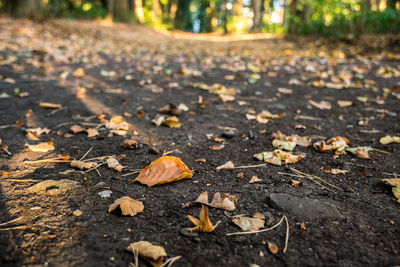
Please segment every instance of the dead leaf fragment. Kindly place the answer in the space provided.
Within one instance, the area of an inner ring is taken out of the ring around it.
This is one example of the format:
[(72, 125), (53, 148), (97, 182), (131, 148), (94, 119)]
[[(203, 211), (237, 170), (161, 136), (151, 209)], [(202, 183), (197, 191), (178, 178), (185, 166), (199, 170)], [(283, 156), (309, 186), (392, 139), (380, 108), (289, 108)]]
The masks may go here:
[(194, 202), (199, 203), (215, 208), (231, 211), (235, 210), (236, 208), (238, 197), (237, 195), (230, 195), (225, 193), (221, 195), (219, 192), (215, 193), (210, 204), (210, 202), (208, 202), (208, 192), (206, 191), (202, 193), (198, 196), (198, 197)]
[(273, 244), (275, 243), (268, 242), (268, 247), (269, 251), (273, 254), (277, 254), (279, 250), (277, 245)]
[(33, 152), (46, 152), (51, 151), (55, 149), (54, 144), (53, 142), (43, 142), (36, 145), (28, 145), (28, 149)]
[(233, 170), (235, 167), (232, 161), (230, 161), (226, 162), (226, 163), (222, 165), (217, 167), (216, 169), (217, 171), (222, 170)]
[(187, 218), (196, 226), (191, 228), (188, 228), (188, 231), (193, 232), (193, 231), (202, 232), (210, 232), (214, 231), (214, 230), (217, 225), (212, 225), (211, 221), (210, 221), (208, 213), (208, 208), (205, 206), (203, 204), (200, 213), (200, 217), (201, 218), (197, 219), (189, 215), (187, 215)]
[(139, 213), (143, 211), (144, 209), (143, 203), (140, 201), (135, 200), (128, 196), (124, 196), (114, 201), (114, 203), (109, 206), (108, 211), (110, 213), (117, 209), (117, 207), (119, 207), (121, 211), (122, 215), (127, 215), (134, 216)]
[(67, 179), (64, 179), (60, 180), (45, 180), (36, 184), (31, 187), (30, 186), (27, 190), (31, 192), (39, 193), (44, 192), (50, 188), (52, 189), (56, 188), (60, 190), (61, 191), (65, 191), (73, 189), (79, 187), (81, 187), (81, 184), (77, 181), (75, 181)]
[(330, 173), (335, 175), (339, 174), (343, 174), (344, 175), (348, 173), (350, 171), (348, 170), (337, 169), (321, 168), (322, 171), (326, 173)]
[(192, 178), (192, 171), (188, 169), (186, 165), (179, 158), (170, 156), (164, 156), (153, 161), (150, 165), (146, 167), (141, 171), (139, 175), (134, 181), (138, 181), (143, 184), (150, 186), (152, 186), (171, 182), (178, 181), (185, 178)]
[(303, 187), (304, 185), (303, 181), (300, 179), (299, 180), (289, 179), (288, 181), (292, 186), (297, 187)]
[(395, 187), (400, 187), (400, 178), (393, 178), (389, 179), (380, 179), (385, 182), (386, 182), (391, 185)]
[(88, 138), (94, 137), (99, 135), (99, 133), (96, 129), (90, 128), (86, 130), (87, 134), (88, 134)]
[(262, 182), (262, 179), (261, 179), (256, 176), (252, 176), (252, 177), (249, 181), (250, 184), (258, 182)]
[(71, 167), (76, 168), (83, 170), (88, 170), (93, 168), (96, 167), (97, 164), (93, 162), (88, 162), (77, 160), (72, 160), (70, 164)]
[(77, 69), (73, 72), (73, 76), (77, 77), (81, 77), (85, 75), (84, 70), (83, 68), (79, 68)]
[(338, 100), (337, 103), (340, 107), (346, 107), (354, 105), (354, 102), (352, 101)]
[(290, 151), (291, 151), (295, 148), (296, 144), (295, 142), (288, 141), (284, 141), (276, 139), (274, 139), (272, 143), (273, 147), (276, 148), (285, 150)]
[(127, 250), (133, 253), (138, 253), (140, 257), (141, 257), (147, 261), (153, 266), (156, 267), (160, 267), (162, 264), (164, 259), (167, 255), (164, 248), (163, 247), (154, 245), (147, 241), (138, 241), (140, 242), (135, 242), (130, 244), (127, 248)]
[(60, 109), (63, 107), (59, 104), (57, 104), (46, 102), (40, 102), (40, 107), (50, 109)]
[(179, 117), (174, 116), (170, 116), (172, 117), (169, 117), (162, 121), (162, 124), (167, 126), (171, 128), (177, 128), (181, 127), (181, 124), (178, 118)]
[(238, 226), (244, 231), (256, 231), (264, 227), (265, 223), (264, 217), (261, 213), (262, 216), (260, 216), (260, 213), (255, 213), (252, 217), (246, 216), (234, 216), (232, 222)]
[(106, 160), (107, 166), (107, 167), (115, 170), (119, 172), (121, 172), (124, 167), (119, 163), (117, 159), (113, 158), (110, 158)]
[(329, 102), (325, 101), (321, 100), (323, 101), (318, 102), (311, 100), (309, 100), (309, 104), (310, 104), (316, 107), (321, 110), (330, 110), (331, 108), (331, 104)]
[(123, 147), (126, 148), (132, 148), (130, 149), (138, 148), (139, 145), (137, 141), (132, 139), (125, 139), (123, 143)]
[(74, 125), (70, 127), (70, 130), (75, 134), (77, 134), (82, 132), (86, 129), (83, 128), (79, 125)]
[(382, 145), (386, 145), (392, 143), (400, 143), (400, 137), (396, 136), (391, 136), (387, 135), (387, 136), (380, 138), (380, 142)]

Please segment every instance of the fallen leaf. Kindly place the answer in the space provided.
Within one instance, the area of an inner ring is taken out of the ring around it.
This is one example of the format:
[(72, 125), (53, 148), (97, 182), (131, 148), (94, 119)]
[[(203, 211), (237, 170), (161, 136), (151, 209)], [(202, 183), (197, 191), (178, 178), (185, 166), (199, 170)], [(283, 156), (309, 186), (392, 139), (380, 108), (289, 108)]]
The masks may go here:
[(308, 228), (306, 226), (305, 223), (301, 223), (300, 225), (300, 229), (305, 230)]
[(150, 165), (146, 167), (141, 171), (139, 175), (134, 181), (138, 181), (149, 186), (152, 186), (171, 182), (178, 181), (185, 178), (192, 178), (192, 171), (188, 169), (186, 165), (179, 158), (170, 156), (164, 156), (153, 161)]
[(270, 119), (278, 119), (282, 118), (283, 114), (273, 114), (267, 110), (265, 110), (263, 111), (257, 115), (256, 114), (256, 118), (257, 122), (264, 124), (269, 122)]
[(77, 181), (70, 180), (66, 179), (61, 179), (63, 180), (46, 180), (38, 183), (27, 189), (27, 190), (32, 192), (39, 193), (44, 192), (44, 191), (56, 188), (62, 191), (65, 191), (77, 188), (77, 187), (81, 187), (81, 184)]
[(50, 109), (60, 109), (63, 107), (59, 104), (57, 104), (46, 102), (40, 102), (40, 107)]
[(303, 181), (300, 179), (299, 180), (289, 179), (288, 181), (292, 186), (297, 187), (303, 187), (304, 185)]
[(188, 228), (188, 231), (193, 232), (193, 231), (202, 232), (210, 232), (214, 231), (214, 230), (217, 225), (212, 225), (211, 221), (210, 221), (208, 213), (208, 208), (205, 206), (203, 204), (200, 213), (200, 217), (201, 218), (197, 219), (189, 215), (187, 215), (187, 218), (196, 226), (191, 228)]
[(70, 130), (75, 134), (77, 134), (82, 132), (86, 129), (83, 128), (79, 125), (74, 125), (70, 127)]
[(114, 201), (114, 203), (109, 206), (108, 211), (110, 213), (114, 211), (118, 207), (120, 208), (122, 215), (127, 215), (134, 216), (139, 213), (143, 211), (144, 209), (143, 203), (140, 201), (135, 200), (128, 196), (124, 196)]
[(46, 128), (42, 128), (38, 127), (39, 128), (29, 128), (25, 130), (27, 131), (25, 132), (30, 133), (37, 137), (38, 136), (42, 135), (43, 134), (49, 134), (51, 130)]
[(109, 121), (105, 123), (105, 127), (108, 129), (117, 130), (122, 130), (126, 131), (129, 130), (130, 126), (130, 124), (125, 121), (124, 121), (122, 116), (113, 116)]
[(262, 179), (261, 179), (256, 176), (252, 176), (252, 177), (249, 181), (250, 184), (258, 182), (262, 182)]
[(226, 163), (222, 165), (217, 167), (216, 169), (217, 171), (222, 170), (233, 170), (235, 167), (232, 161), (230, 161), (226, 162)]
[(351, 153), (359, 158), (364, 159), (370, 159), (368, 151), (370, 151), (374, 149), (371, 147), (355, 147), (353, 148), (346, 148), (346, 152), (347, 151)]
[(245, 177), (244, 174), (244, 172), (239, 172), (241, 173), (238, 173), (236, 177), (242, 179)]
[(33, 152), (46, 152), (51, 151), (55, 149), (54, 144), (53, 142), (44, 142), (36, 145), (28, 145), (28, 149)]
[(171, 103), (159, 109), (159, 112), (164, 114), (168, 114), (178, 116), (182, 114), (182, 110), (174, 104)]
[(268, 247), (269, 251), (273, 254), (277, 254), (279, 249), (278, 250), (278, 246), (273, 243), (269, 242), (268, 243)]
[(278, 92), (282, 93), (283, 94), (292, 94), (293, 92), (293, 90), (292, 89), (282, 88), (278, 88)]
[(309, 100), (309, 103), (314, 106), (321, 110), (330, 110), (331, 108), (331, 104), (329, 102), (325, 101), (316, 102), (312, 100)]
[(162, 124), (167, 126), (171, 128), (177, 128), (181, 127), (181, 124), (178, 118), (179, 117), (174, 116), (170, 116), (172, 117), (169, 117), (162, 121)]
[(395, 187), (400, 187), (400, 178), (393, 178), (389, 179), (380, 179), (385, 182), (386, 182), (391, 185)]
[(199, 203), (215, 208), (231, 211), (235, 210), (237, 204), (238, 196), (236, 195), (231, 196), (231, 195), (225, 193), (221, 195), (219, 192), (215, 193), (211, 201), (211, 203), (208, 202), (208, 192), (206, 191), (202, 193), (198, 196), (198, 197), (194, 202)]
[(124, 167), (119, 163), (117, 159), (113, 158), (110, 158), (106, 160), (107, 166), (107, 167), (115, 170), (119, 172), (121, 172)]
[(284, 141), (276, 139), (274, 139), (272, 143), (273, 147), (276, 148), (285, 150), (290, 151), (291, 151), (295, 148), (296, 144), (295, 142), (288, 141)]
[(137, 141), (132, 139), (125, 139), (123, 142), (123, 147), (125, 148), (129, 148), (133, 149), (134, 148), (138, 148), (139, 145)]
[(79, 68), (77, 69), (73, 72), (73, 76), (77, 77), (81, 77), (85, 75), (84, 70), (83, 68)]
[(222, 145), (214, 145), (210, 146), (210, 149), (214, 151), (220, 150), (224, 148), (226, 146)]
[(151, 264), (152, 266), (157, 267), (161, 267), (162, 264), (164, 259), (167, 255), (164, 248), (163, 247), (154, 245), (147, 241), (138, 241), (140, 242), (135, 242), (130, 244), (127, 248), (127, 250), (135, 254), (138, 253), (139, 256), (143, 258)]
[(252, 216), (253, 217), (245, 216), (232, 216), (234, 217), (232, 221), (232, 222), (238, 226), (244, 231), (256, 231), (264, 227), (265, 224), (264, 215), (260, 214), (261, 213), (257, 213)]
[(94, 137), (99, 135), (99, 132), (95, 129), (90, 128), (86, 130), (87, 134), (88, 134), (88, 138)]
[(380, 138), (380, 142), (382, 145), (386, 145), (392, 143), (400, 143), (400, 137), (396, 136), (391, 136), (387, 135), (387, 136)]
[(338, 100), (337, 103), (340, 107), (346, 107), (354, 105), (354, 103), (355, 102), (351, 101)]
[(72, 160), (70, 164), (71, 167), (76, 168), (83, 170), (88, 170), (93, 168), (97, 166), (98, 165), (94, 162), (88, 162), (77, 160)]
[(206, 163), (206, 158), (198, 158), (200, 159), (196, 159), (195, 162)]

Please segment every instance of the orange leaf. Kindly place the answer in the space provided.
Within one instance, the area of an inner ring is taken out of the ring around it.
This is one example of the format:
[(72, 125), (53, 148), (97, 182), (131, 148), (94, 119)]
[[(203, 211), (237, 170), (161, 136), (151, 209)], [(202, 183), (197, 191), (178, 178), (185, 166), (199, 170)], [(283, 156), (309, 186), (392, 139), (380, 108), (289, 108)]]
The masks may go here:
[(189, 231), (194, 232), (192, 231), (205, 232), (213, 232), (216, 226), (217, 225), (213, 226), (209, 218), (208, 212), (208, 208), (205, 206), (203, 204), (200, 213), (200, 217), (201, 218), (197, 219), (189, 215), (187, 217), (192, 223), (196, 225), (196, 226), (192, 228), (188, 228)]
[(28, 149), (33, 152), (47, 152), (55, 149), (54, 144), (53, 142), (45, 142), (35, 145), (28, 145)]
[(139, 175), (134, 181), (138, 181), (149, 186), (151, 186), (177, 181), (186, 178), (192, 178), (192, 171), (188, 169), (186, 165), (179, 158), (170, 156), (164, 156), (160, 158), (153, 161), (150, 165), (146, 167), (141, 171)]
[(118, 199), (114, 201), (114, 203), (109, 206), (108, 212), (110, 213), (113, 212), (119, 205), (122, 215), (127, 215), (134, 216), (138, 213), (142, 212), (144, 209), (143, 202), (139, 201), (133, 199), (128, 196), (124, 196), (124, 197)]

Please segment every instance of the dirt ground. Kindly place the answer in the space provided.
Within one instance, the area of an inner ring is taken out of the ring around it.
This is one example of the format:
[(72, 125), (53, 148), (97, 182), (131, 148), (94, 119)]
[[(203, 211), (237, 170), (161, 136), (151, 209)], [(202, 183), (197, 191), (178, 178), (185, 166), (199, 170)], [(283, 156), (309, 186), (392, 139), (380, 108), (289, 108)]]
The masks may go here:
[[(289, 41), (277, 36), (260, 35), (254, 40), (242, 40), (238, 37), (195, 36), (190, 34), (157, 32), (138, 26), (120, 24), (103, 26), (100, 22), (56, 21), (37, 23), (0, 18), (0, 136), (2, 144), (0, 158), (1, 177), (0, 182), (0, 261), (3, 266), (127, 266), (134, 261), (134, 255), (125, 249), (131, 243), (144, 240), (164, 247), (169, 257), (182, 256), (172, 266), (400, 266), (400, 204), (383, 178), (398, 178), (400, 163), (400, 143), (383, 145), (378, 141), (385, 135), (400, 135), (400, 47), (398, 39), (390, 36), (372, 37), (340, 43), (309, 39)], [(295, 146), (294, 154), (303, 153), (303, 158), (298, 163), (279, 166), (267, 164), (261, 166), (215, 171), (217, 167), (231, 160), (236, 167), (262, 164), (253, 154), (274, 150), (271, 135), (278, 130), (287, 135), (297, 134), (312, 139), (310, 147)], [(151, 187), (132, 181), (138, 174), (124, 175), (145, 167), (166, 152), (181, 159), (193, 172), (193, 178)], [(197, 204), (181, 207), (206, 190), (210, 197), (217, 192), (239, 195), (236, 210), (229, 212), (209, 207), (211, 223), (222, 222), (210, 233), (187, 232), (186, 228), (193, 227), (186, 215), (198, 218), (201, 206)], [(120, 173), (103, 166), (89, 172), (73, 169), (68, 162), (26, 163), (63, 154), (79, 160), (89, 150), (88, 158), (117, 155), (125, 169)], [(366, 160), (348, 153), (335, 158), (335, 151), (319, 152), (312, 144), (336, 136), (346, 137), (353, 147), (372, 147)], [(273, 226), (285, 215), (288, 219), (270, 231), (243, 235), (226, 235), (241, 230), (229, 216), (244, 214), (252, 215), (257, 212), (265, 215), (265, 228)], [(170, 103), (177, 105), (183, 103), (189, 108), (179, 116), (180, 129), (151, 123), (161, 108)], [(108, 206), (124, 195), (143, 202), (144, 211), (132, 217), (108, 212)], [(82, 186), (65, 191), (55, 187), (39, 194), (27, 189), (35, 184), (48, 179), (77, 181)], [(102, 122), (120, 114), (131, 126), (124, 136), (110, 134), (111, 130), (101, 127)], [(232, 101), (223, 102), (220, 95), (201, 89), (199, 83), (235, 89)], [(55, 150), (47, 152), (31, 152), (26, 145), (54, 141)], [(38, 127), (51, 129), (34, 141), (27, 139), (26, 130)], [(69, 129), (74, 125), (98, 129), (99, 135), (89, 138), (85, 131), (75, 134)], [(254, 118), (265, 109), (280, 116), (267, 122)], [(139, 146), (128, 150), (122, 146), (124, 139), (135, 139)], [(60, 103), (61, 109), (40, 108), (40, 102)], [(326, 173), (328, 169), (347, 170), (345, 174)], [(273, 254), (267, 243), (277, 244), (278, 252)], [(294, 187), (290, 179), (303, 182), (304, 186)], [(113, 191), (109, 197), (99, 196), (105, 190)], [(262, 181), (249, 184), (254, 175)], [(82, 216), (73, 216), (73, 211), (80, 209)], [(141, 259), (139, 266), (150, 266)]]

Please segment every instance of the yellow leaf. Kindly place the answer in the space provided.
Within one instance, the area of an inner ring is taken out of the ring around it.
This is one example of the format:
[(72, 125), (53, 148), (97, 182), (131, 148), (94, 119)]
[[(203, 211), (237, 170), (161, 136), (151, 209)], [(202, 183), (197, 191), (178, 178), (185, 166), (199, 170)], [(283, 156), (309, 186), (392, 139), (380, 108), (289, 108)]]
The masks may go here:
[(395, 187), (400, 187), (400, 178), (393, 178), (391, 179), (381, 179), (381, 180), (386, 182)]
[(60, 109), (63, 107), (59, 104), (57, 104), (46, 102), (42, 102), (38, 105), (41, 105), (39, 106), (43, 108), (54, 109)]
[(200, 213), (200, 217), (201, 218), (197, 219), (189, 215), (187, 217), (192, 223), (196, 225), (196, 226), (192, 228), (188, 228), (189, 231), (194, 232), (192, 231), (203, 232), (213, 232), (216, 226), (217, 225), (213, 226), (209, 218), (208, 212), (208, 208), (205, 206), (203, 204)]
[(87, 128), (87, 133), (89, 138), (92, 137), (98, 136), (99, 134), (99, 132), (95, 129), (89, 128), (88, 130)]
[(114, 201), (114, 203), (109, 206), (108, 211), (109, 213), (113, 212), (119, 205), (122, 215), (127, 215), (134, 216), (144, 210), (144, 207), (142, 202), (133, 199), (128, 196), (124, 196), (124, 197), (118, 199)]
[(181, 123), (179, 121), (178, 117), (174, 116), (172, 116), (167, 118), (161, 123), (168, 126), (172, 128), (177, 128), (181, 127)]
[(216, 169), (217, 171), (222, 170), (233, 170), (235, 167), (232, 161), (230, 161), (226, 162), (226, 163), (222, 165), (217, 167)]
[(36, 145), (28, 145), (28, 149), (33, 152), (46, 152), (51, 151), (55, 149), (54, 144), (53, 142), (44, 142)]
[(121, 172), (124, 167), (119, 163), (117, 159), (113, 158), (110, 158), (106, 160), (107, 166), (108, 168), (113, 169), (119, 172)]
[(70, 130), (75, 134), (77, 134), (84, 131), (85, 129), (83, 128), (79, 125), (74, 125), (70, 127)]
[(186, 165), (179, 158), (170, 156), (164, 156), (160, 158), (153, 161), (150, 165), (146, 167), (141, 171), (139, 175), (134, 181), (138, 181), (149, 186), (152, 186), (171, 182), (178, 181), (185, 178), (192, 178), (192, 171), (188, 169)]
[(265, 222), (263, 217), (260, 217), (259, 214), (256, 213), (253, 217), (243, 216), (237, 216), (231, 221), (238, 226), (244, 231), (256, 231), (264, 227)]
[(127, 250), (133, 253), (138, 253), (140, 257), (144, 258), (146, 260), (150, 263), (153, 265), (151, 266), (160, 267), (162, 264), (163, 260), (167, 255), (164, 248), (160, 246), (156, 246), (147, 241), (138, 241), (140, 242), (135, 242), (131, 244), (127, 247)]

